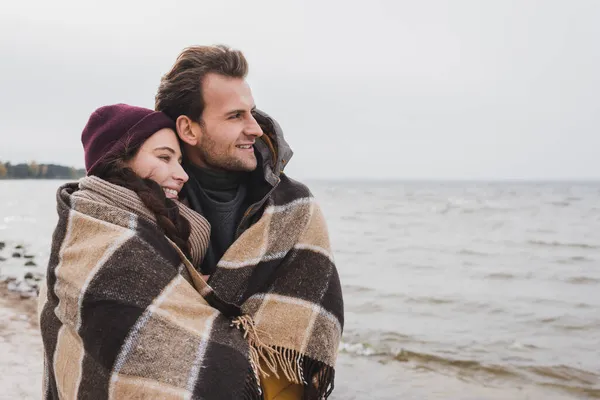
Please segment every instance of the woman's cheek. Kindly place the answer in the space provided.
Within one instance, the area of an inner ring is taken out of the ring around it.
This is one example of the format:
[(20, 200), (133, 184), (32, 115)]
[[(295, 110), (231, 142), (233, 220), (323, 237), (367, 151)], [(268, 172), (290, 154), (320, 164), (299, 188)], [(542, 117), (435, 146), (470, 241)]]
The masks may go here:
[(151, 179), (155, 181), (160, 184), (160, 183), (156, 178), (156, 172), (157, 168), (156, 165), (151, 165), (153, 166), (149, 166), (144, 177), (146, 179)]
[(167, 179), (169, 175), (169, 167), (166, 163), (162, 162), (162, 163), (156, 166), (155, 167), (152, 171), (153, 180), (154, 180), (161, 185), (166, 182)]

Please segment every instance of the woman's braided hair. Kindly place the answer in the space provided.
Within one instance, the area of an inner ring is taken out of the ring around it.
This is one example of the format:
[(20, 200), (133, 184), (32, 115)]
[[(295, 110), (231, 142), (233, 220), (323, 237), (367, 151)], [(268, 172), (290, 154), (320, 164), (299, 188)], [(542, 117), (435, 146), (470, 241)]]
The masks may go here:
[(141, 146), (141, 144), (135, 148), (127, 148), (124, 153), (115, 155), (108, 158), (94, 171), (94, 175), (111, 183), (134, 191), (139, 197), (143, 203), (155, 216), (158, 225), (167, 237), (175, 243), (189, 259), (191, 259), (190, 248), (188, 241), (191, 231), (189, 221), (179, 213), (179, 209), (175, 202), (167, 198), (163, 190), (158, 183), (148, 178), (143, 178), (137, 175), (132, 169), (127, 166), (126, 162), (134, 157)]

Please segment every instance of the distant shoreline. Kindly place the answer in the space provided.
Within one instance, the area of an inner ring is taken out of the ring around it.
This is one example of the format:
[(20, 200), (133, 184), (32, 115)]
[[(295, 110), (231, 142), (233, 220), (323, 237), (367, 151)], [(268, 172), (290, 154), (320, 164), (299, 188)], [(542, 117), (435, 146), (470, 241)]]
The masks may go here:
[[(571, 180), (528, 180), (492, 179), (486, 180), (456, 179), (441, 180), (429, 179), (370, 179), (358, 178), (354, 179), (346, 178), (329, 178), (331, 179), (304, 177), (298, 178), (293, 176), (291, 177), (299, 179), (303, 182), (310, 184), (336, 183), (343, 184), (363, 184), (367, 186), (371, 185), (386, 185), (390, 184), (394, 185), (403, 184), (409, 185), (420, 184), (440, 184), (445, 185), (468, 184), (494, 184), (502, 185), (506, 184), (517, 185), (548, 185), (557, 184), (600, 185), (600, 179), (592, 180), (573, 179)], [(75, 176), (33, 177), (0, 177), (0, 181), (29, 180), (77, 180), (85, 176), (85, 173)]]
[(40, 178), (36, 177), (30, 178), (24, 178), (8, 177), (0, 178), (0, 181), (10, 181), (21, 180), (19, 181), (28, 180), (38, 180), (42, 181), (59, 180), (77, 180), (86, 175), (81, 175), (83, 176), (73, 177), (68, 176), (60, 177), (62, 176), (47, 178)]
[(27, 163), (13, 164), (9, 162), (0, 162), (0, 180), (31, 179), (41, 180), (52, 179), (78, 179), (86, 175), (85, 169), (77, 168), (55, 164), (39, 164), (34, 161)]

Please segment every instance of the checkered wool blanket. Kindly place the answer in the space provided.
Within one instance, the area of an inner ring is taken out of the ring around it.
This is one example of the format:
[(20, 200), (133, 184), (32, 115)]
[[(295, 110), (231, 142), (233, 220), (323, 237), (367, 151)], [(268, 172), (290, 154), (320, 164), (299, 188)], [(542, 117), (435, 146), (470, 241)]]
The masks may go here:
[(54, 233), (45, 289), (40, 296), (40, 323), (45, 351), (44, 399), (258, 399), (262, 398), (258, 376), (273, 374), (304, 385), (305, 399), (327, 398), (333, 388), (335, 362), (343, 325), (343, 304), (338, 274), (334, 265), (324, 220), (319, 208), (306, 188), (283, 175), (280, 183), (269, 199), (261, 217), (237, 239), (223, 257), (208, 284), (174, 244), (163, 235), (151, 219), (134, 209), (124, 209), (89, 193), (96, 187), (92, 184), (82, 188), (76, 184), (66, 184), (57, 193), (59, 222)]

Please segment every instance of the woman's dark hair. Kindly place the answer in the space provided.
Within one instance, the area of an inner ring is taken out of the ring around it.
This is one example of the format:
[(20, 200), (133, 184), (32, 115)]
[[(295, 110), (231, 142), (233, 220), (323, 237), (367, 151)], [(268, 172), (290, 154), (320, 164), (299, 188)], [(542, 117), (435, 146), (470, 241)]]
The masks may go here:
[(133, 158), (141, 146), (126, 148), (122, 153), (107, 157), (94, 171), (94, 175), (109, 182), (134, 191), (139, 197), (143, 203), (155, 216), (158, 225), (167, 237), (171, 240), (180, 248), (187, 258), (191, 260), (190, 249), (188, 241), (191, 231), (189, 221), (179, 213), (179, 207), (170, 199), (166, 198), (165, 193), (158, 183), (150, 179), (139, 176), (125, 163)]

